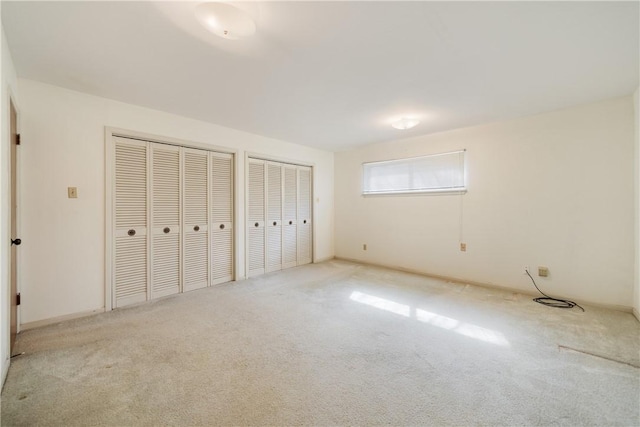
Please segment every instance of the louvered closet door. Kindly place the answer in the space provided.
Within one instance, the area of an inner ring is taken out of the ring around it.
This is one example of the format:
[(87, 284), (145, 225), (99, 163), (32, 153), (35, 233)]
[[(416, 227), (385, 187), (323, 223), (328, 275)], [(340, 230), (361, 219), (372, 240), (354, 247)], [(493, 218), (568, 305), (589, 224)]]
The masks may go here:
[(266, 167), (267, 169), (267, 207), (266, 234), (267, 238), (266, 243), (266, 263), (267, 261), (266, 271), (274, 271), (282, 269), (282, 165), (274, 163), (268, 162)]
[(212, 284), (224, 283), (233, 280), (233, 162), (233, 156), (229, 154), (210, 153), (211, 171), (211, 244)]
[(183, 194), (183, 292), (209, 286), (209, 245), (208, 230), (209, 216), (208, 186), (209, 168), (208, 163), (209, 155), (207, 151), (183, 148), (184, 165)]
[(312, 183), (311, 168), (307, 167), (298, 167), (298, 237), (297, 241), (298, 247), (298, 266), (312, 262)]
[(282, 268), (288, 268), (293, 267), (297, 265), (297, 167), (293, 166), (283, 165), (283, 206), (282, 259)]
[(249, 159), (248, 184), (248, 190), (247, 237), (248, 242), (247, 261), (247, 276), (253, 276), (265, 273), (265, 162), (259, 160)]
[(147, 240), (147, 143), (139, 141), (116, 137), (115, 142), (115, 247), (113, 297), (113, 308), (147, 300), (148, 289)]
[(151, 155), (151, 217), (152, 231), (150, 265), (151, 269), (151, 298), (156, 298), (180, 292), (180, 151), (180, 147), (150, 143)]

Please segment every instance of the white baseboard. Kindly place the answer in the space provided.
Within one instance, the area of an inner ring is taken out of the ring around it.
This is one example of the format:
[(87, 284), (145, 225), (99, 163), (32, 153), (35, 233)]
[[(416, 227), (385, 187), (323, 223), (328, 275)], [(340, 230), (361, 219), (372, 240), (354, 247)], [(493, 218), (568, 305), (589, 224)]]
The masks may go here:
[(640, 322), (640, 314), (636, 308), (632, 308), (632, 312), (636, 319)]
[[(369, 262), (350, 258), (336, 256), (335, 259), (342, 260), (367, 265), (382, 267), (424, 276), (437, 279), (462, 284), (468, 284), (485, 288), (496, 289), (533, 296), (540, 296), (535, 291), (527, 290), (494, 284), (490, 284), (469, 280), (447, 276), (440, 275), (418, 270), (390, 265)], [(632, 313), (640, 320), (637, 313), (632, 307), (613, 304), (607, 304), (571, 298), (582, 306), (584, 304), (602, 308), (610, 309), (623, 312)]]
[(21, 331), (23, 331), (40, 327), (75, 319), (103, 313), (106, 311), (103, 307), (99, 309), (95, 309), (61, 316), (25, 323), (21, 325)]
[(314, 260), (314, 263), (320, 263), (328, 261), (335, 259), (335, 256), (331, 255), (326, 257), (320, 258)]
[(10, 357), (8, 357), (3, 365), (1, 382), (0, 385), (0, 389), (1, 391), (3, 387), (7, 377), (8, 371), (10, 364)]

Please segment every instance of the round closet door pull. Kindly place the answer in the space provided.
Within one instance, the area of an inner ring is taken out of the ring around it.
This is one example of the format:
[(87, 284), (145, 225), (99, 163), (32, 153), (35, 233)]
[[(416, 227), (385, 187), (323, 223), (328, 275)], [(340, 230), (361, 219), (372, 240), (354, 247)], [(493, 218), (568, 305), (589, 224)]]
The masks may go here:
[(165, 227), (163, 230), (164, 233), (167, 234), (171, 231), (169, 227)]
[(200, 229), (199, 225), (197, 225), (193, 228), (195, 232), (196, 230), (196, 232), (200, 230)]
[(306, 224), (307, 222), (307, 220), (304, 220), (303, 223)]
[(136, 233), (137, 232), (133, 229), (129, 229), (131, 230), (128, 230), (127, 234), (130, 236), (134, 236)]
[(259, 227), (259, 223), (257, 221), (254, 225), (255, 227)]
[(222, 230), (226, 227), (225, 226), (224, 224), (220, 224), (219, 228)]
[(277, 223), (275, 220), (273, 223), (273, 226), (276, 226), (277, 224)]
[(289, 225), (292, 225), (292, 221), (289, 221)]

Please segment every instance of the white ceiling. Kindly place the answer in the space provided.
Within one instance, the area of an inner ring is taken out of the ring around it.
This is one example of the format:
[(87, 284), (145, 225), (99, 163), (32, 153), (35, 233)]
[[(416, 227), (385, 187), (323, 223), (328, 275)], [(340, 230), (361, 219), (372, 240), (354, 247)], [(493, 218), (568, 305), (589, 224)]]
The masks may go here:
[[(2, 20), (19, 76), (117, 100), (166, 111), (278, 139), (331, 150), (342, 150), (365, 144), (529, 115), (632, 93), (639, 85), (639, 2), (267, 2), (238, 4), (256, 18), (258, 31), (251, 39), (234, 41), (219, 38), (202, 28), (192, 14), (195, 2), (2, 2)], [(394, 130), (388, 122), (404, 114), (417, 114), (424, 121), (409, 131)]]

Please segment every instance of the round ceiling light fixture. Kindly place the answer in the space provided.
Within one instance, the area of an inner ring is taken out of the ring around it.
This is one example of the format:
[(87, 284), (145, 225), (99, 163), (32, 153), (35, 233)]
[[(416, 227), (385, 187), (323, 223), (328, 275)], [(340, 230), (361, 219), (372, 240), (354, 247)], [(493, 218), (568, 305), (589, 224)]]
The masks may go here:
[(401, 130), (405, 130), (410, 129), (414, 127), (420, 123), (420, 120), (413, 118), (407, 118), (405, 117), (395, 121), (391, 124), (393, 128)]
[(208, 2), (196, 6), (195, 11), (196, 17), (203, 26), (215, 34), (226, 39), (234, 40), (250, 36), (254, 34), (256, 30), (256, 25), (251, 16), (244, 11), (230, 4), (215, 2)]

